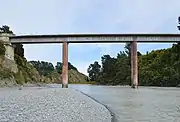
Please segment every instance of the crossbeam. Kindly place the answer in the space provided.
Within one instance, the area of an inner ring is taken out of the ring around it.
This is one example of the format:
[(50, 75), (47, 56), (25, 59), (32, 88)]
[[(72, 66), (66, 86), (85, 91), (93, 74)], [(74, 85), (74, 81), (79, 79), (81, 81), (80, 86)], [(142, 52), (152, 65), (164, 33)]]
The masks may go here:
[(13, 43), (21, 43), (26, 44), (31, 43), (29, 44), (38, 43), (61, 43), (65, 42), (70, 43), (108, 43), (127, 42), (131, 42), (134, 40), (136, 40), (138, 42), (172, 42), (179, 42), (180, 40), (180, 34), (64, 34), (60, 35), (30, 35), (12, 36), (10, 38), (10, 42)]

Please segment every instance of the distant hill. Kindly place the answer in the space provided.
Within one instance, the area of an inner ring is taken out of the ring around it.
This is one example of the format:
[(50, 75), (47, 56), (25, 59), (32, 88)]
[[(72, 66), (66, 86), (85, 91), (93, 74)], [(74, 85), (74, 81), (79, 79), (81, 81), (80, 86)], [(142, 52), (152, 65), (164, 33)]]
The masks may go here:
[[(32, 66), (36, 68), (36, 69), (39, 73), (41, 77), (41, 82), (50, 83), (61, 83), (62, 64), (61, 62), (57, 62), (56, 66), (54, 67), (52, 63), (51, 62), (39, 61), (29, 61), (29, 62)], [(68, 79), (69, 83), (86, 83), (88, 81), (88, 77), (85, 75), (79, 72), (75, 66), (73, 66), (69, 61), (68, 64)]]

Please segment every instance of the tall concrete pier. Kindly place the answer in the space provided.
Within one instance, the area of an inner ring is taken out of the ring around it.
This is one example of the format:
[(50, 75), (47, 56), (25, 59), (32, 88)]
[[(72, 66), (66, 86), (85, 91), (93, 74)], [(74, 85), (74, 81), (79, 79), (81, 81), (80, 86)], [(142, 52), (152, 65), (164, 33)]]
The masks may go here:
[(62, 77), (62, 88), (68, 88), (68, 43), (67, 42), (63, 42), (63, 52), (62, 56), (64, 56), (62, 58), (63, 62)]
[(135, 39), (131, 44), (131, 83), (132, 81), (131, 85), (133, 85), (130, 87), (134, 88), (137, 88), (138, 86), (138, 64), (137, 49), (137, 42)]

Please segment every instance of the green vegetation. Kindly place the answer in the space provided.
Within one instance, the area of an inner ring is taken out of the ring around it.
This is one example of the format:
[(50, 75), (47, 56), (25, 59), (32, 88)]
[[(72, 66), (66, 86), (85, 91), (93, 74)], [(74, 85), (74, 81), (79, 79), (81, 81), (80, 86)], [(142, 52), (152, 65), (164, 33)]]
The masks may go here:
[(24, 56), (24, 49), (22, 44), (13, 44), (14, 48), (14, 53), (19, 56), (23, 58)]
[(13, 32), (11, 31), (9, 26), (5, 25), (4, 24), (1, 28), (0, 26), (0, 33), (8, 33), (13, 34)]
[(82, 84), (87, 84), (88, 80), (88, 77), (81, 73), (76, 70), (72, 69), (71, 69), (67, 72), (69, 73), (68, 77), (69, 81), (69, 83)]
[[(138, 53), (139, 79), (139, 83), (140, 85), (149, 86), (177, 86), (180, 82), (180, 43), (173, 44), (172, 48), (158, 50), (150, 52), (145, 55), (142, 55), (139, 51)], [(131, 85), (130, 78), (131, 80), (130, 67), (130, 45), (128, 42), (125, 46), (125, 51), (120, 51), (120, 53), (118, 53), (116, 58), (113, 58), (109, 55), (105, 55), (101, 57), (101, 60), (102, 66), (99, 65), (97, 61), (90, 65), (88, 69), (89, 77), (91, 81), (95, 80), (97, 84), (118, 85)]]
[[(52, 63), (43, 61), (29, 61), (30, 64), (32, 64), (32, 66), (36, 68), (40, 75), (43, 76), (42, 81), (42, 82), (51, 83), (60, 83), (61, 81), (62, 65), (62, 63), (61, 62), (57, 62), (56, 66), (54, 67)], [(79, 72), (78, 72), (77, 68), (73, 66), (69, 61), (68, 64), (69, 76), (68, 74), (69, 82), (72, 83), (86, 83), (88, 81), (88, 77), (83, 74)]]
[[(16, 44), (12, 45), (16, 48), (14, 50), (15, 54), (14, 58), (18, 68), (18, 72), (17, 73), (13, 73), (10, 69), (5, 68), (4, 64), (3, 64), (5, 52), (4, 42), (0, 41), (0, 86), (6, 86), (7, 83), (9, 87), (9, 84), (15, 85), (16, 84), (20, 84), (20, 85), (28, 83), (61, 83), (62, 64), (61, 62), (57, 62), (57, 64), (55, 67), (51, 64), (53, 63), (42, 61), (30, 61), (28, 62), (24, 56), (24, 49), (22, 44)], [(78, 72), (77, 68), (75, 67), (69, 62), (68, 64), (69, 74), (69, 79), (70, 83), (88, 83), (88, 77), (83, 74)], [(6, 33), (13, 34), (13, 33), (7, 25), (0, 27), (0, 33)], [(13, 82), (14, 83), (9, 83), (9, 82)], [(4, 82), (3, 80), (4, 78)]]
[[(43, 61), (30, 61), (28, 62), (25, 58), (18, 56), (20, 55), (15, 54), (15, 61), (18, 67), (18, 70), (20, 70), (16, 73), (14, 73), (7, 69), (2, 67), (1, 69), (0, 67), (0, 79), (8, 78), (6, 79), (14, 78), (16, 82), (16, 83), (21, 85), (27, 83), (61, 83), (61, 77), (62, 67), (62, 63), (58, 62), (57, 63), (57, 64), (54, 69), (54, 65), (53, 67), (52, 63)], [(83, 84), (85, 83), (88, 84), (88, 77), (81, 73), (79, 73), (77, 69), (70, 63), (69, 64), (69, 81), (70, 83)], [(58, 65), (61, 64), (61, 66)]]
[(4, 56), (5, 54), (5, 49), (4, 44), (0, 39), (0, 56)]
[(6, 79), (11, 78), (12, 78), (14, 74), (14, 73), (6, 69), (1, 68), (0, 71), (0, 78), (3, 79), (8, 78)]
[(25, 78), (22, 72), (23, 71), (19, 71), (19, 72), (15, 74), (16, 83), (22, 85), (23, 85), (25, 81)]
[(16, 54), (15, 55), (15, 59), (16, 63), (18, 66), (19, 71), (15, 76), (17, 77), (15, 77), (17, 81), (18, 85), (20, 83), (24, 84), (25, 83), (29, 83), (40, 82), (40, 76), (37, 70), (30, 64), (28, 62), (26, 59), (21, 57)]

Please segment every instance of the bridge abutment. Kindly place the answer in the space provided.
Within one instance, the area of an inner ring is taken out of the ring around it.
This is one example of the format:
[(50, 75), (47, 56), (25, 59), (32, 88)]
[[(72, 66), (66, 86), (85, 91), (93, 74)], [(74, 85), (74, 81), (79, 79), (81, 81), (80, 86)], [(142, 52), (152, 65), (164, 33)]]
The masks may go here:
[[(12, 34), (4, 33), (0, 33), (0, 41), (2, 41), (4, 45), (5, 49), (5, 53), (4, 56), (1, 57), (0, 58), (1, 61), (0, 62), (3, 66), (3, 67), (8, 69), (15, 73), (19, 72), (18, 71), (17, 65), (14, 59), (14, 48), (10, 41), (9, 37), (13, 35)], [(3, 57), (3, 59), (1, 58)]]
[(133, 41), (132, 43), (131, 41), (131, 87), (133, 88), (137, 88), (138, 86), (138, 64), (137, 49), (137, 41)]
[(63, 64), (62, 71), (62, 88), (68, 88), (68, 43), (67, 42), (63, 42), (63, 46), (62, 51), (63, 55), (62, 53), (62, 61), (63, 59), (62, 64)]
[(11, 43), (9, 37), (13, 34), (4, 33), (0, 33), (0, 39), (4, 44), (5, 50), (6, 48), (5, 54), (5, 58), (10, 60), (14, 61), (14, 48)]

